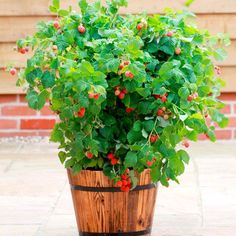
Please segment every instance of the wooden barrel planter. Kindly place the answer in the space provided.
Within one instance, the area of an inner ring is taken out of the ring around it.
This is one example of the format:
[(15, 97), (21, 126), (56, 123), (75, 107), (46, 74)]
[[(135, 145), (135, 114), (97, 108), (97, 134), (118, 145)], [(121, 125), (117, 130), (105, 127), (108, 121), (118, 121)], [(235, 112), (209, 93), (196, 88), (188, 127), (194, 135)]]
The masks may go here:
[(79, 174), (74, 176), (68, 168), (69, 183), (70, 183), (76, 218), (80, 236), (150, 236), (152, 225), (156, 198), (157, 190), (157, 186), (151, 183), (150, 171), (146, 170), (139, 175), (138, 184), (136, 188), (128, 193), (121, 192), (119, 188), (114, 185), (114, 183), (105, 176), (102, 171), (83, 170)]

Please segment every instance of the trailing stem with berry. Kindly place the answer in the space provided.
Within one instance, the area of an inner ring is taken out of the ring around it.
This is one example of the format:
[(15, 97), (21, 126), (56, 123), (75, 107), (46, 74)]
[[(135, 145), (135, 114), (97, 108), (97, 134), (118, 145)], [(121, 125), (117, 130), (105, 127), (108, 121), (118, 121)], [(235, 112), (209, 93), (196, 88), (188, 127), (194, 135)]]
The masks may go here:
[[(117, 0), (107, 1), (107, 5), (103, 6), (100, 2), (90, 4), (85, 0), (78, 1), (82, 13), (77, 13), (71, 9), (60, 9), (60, 0), (54, 0), (50, 8), (51, 12), (57, 15), (57, 20), (38, 23), (38, 30), (33, 36), (18, 40), (17, 45), (18, 50), (23, 56), (28, 50), (32, 50), (33, 56), (28, 59), (26, 67), (19, 72), (18, 85), (26, 88), (27, 98), (30, 107), (37, 110), (42, 109), (49, 100), (51, 110), (58, 114), (59, 121), (55, 126), (51, 135), (51, 141), (60, 143), (59, 159), (68, 168), (72, 168), (74, 175), (84, 169), (102, 170), (122, 191), (127, 192), (136, 187), (136, 175), (146, 169), (150, 169), (152, 180), (168, 187), (170, 179), (178, 183), (178, 176), (184, 172), (185, 166), (189, 161), (189, 156), (186, 151), (192, 141), (197, 141), (200, 134), (205, 134), (210, 140), (215, 141), (214, 127), (206, 121), (206, 117), (224, 128), (227, 124), (227, 119), (219, 111), (224, 105), (218, 99), (221, 87), (224, 83), (220, 77), (220, 68), (213, 64), (214, 59), (221, 60), (225, 58), (225, 50), (220, 46), (229, 42), (226, 36), (212, 36), (205, 30), (198, 29), (188, 22), (188, 17), (192, 13), (168, 11), (163, 15), (133, 15), (123, 16), (118, 14), (119, 7), (128, 5), (126, 0)], [(17, 70), (13, 67), (9, 67), (9, 73), (13, 76), (17, 74)]]

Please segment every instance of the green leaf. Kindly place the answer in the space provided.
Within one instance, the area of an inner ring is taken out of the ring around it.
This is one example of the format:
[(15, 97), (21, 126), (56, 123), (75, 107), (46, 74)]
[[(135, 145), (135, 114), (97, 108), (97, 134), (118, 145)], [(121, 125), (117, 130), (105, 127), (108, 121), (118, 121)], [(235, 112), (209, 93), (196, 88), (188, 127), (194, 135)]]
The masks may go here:
[(61, 150), (58, 154), (60, 161), (62, 164), (65, 162), (66, 158), (66, 153), (62, 151)]
[(61, 8), (60, 7), (60, 0), (53, 0), (53, 7), (55, 7), (57, 9)]
[(76, 160), (73, 158), (68, 159), (65, 163), (65, 168), (69, 168), (73, 167), (74, 164)]
[(26, 99), (28, 102), (29, 107), (36, 110), (38, 109), (38, 93), (36, 91), (32, 90), (28, 92), (26, 96)]
[(79, 0), (79, 4), (82, 14), (85, 14), (86, 10), (88, 6), (88, 4), (86, 0)]
[(72, 168), (72, 172), (74, 176), (75, 175), (79, 173), (82, 169), (82, 167), (80, 163), (76, 163)]
[(187, 152), (183, 150), (179, 150), (177, 153), (178, 155), (182, 160), (183, 161), (187, 164), (189, 163), (189, 160), (190, 158)]
[(147, 120), (149, 121), (144, 121), (143, 124), (144, 128), (147, 132), (151, 132), (154, 127), (154, 121), (152, 120)]
[(133, 130), (139, 132), (137, 131), (141, 131), (142, 127), (142, 125), (141, 121), (136, 121), (133, 126)]
[(195, 0), (186, 0), (185, 2), (185, 6), (189, 7)]
[(45, 105), (46, 101), (46, 100), (48, 97), (48, 92), (45, 90), (44, 90), (39, 94), (35, 91), (33, 90), (31, 90), (27, 93), (26, 98), (26, 99), (28, 102), (29, 107), (36, 110), (41, 110), (44, 105)]
[(120, 63), (120, 60), (115, 58), (113, 59), (108, 60), (106, 64), (105, 63), (106, 67), (106, 71), (109, 73), (112, 72), (117, 73)]
[(126, 156), (125, 158), (125, 162), (124, 163), (126, 167), (134, 167), (136, 165), (137, 161), (137, 153), (135, 152), (129, 151)]
[(169, 161), (169, 167), (173, 170), (175, 171), (176, 175), (179, 175), (183, 173), (185, 168), (183, 163), (181, 159), (177, 156), (174, 156), (170, 158)]
[(131, 180), (132, 184), (132, 189), (131, 190), (135, 188), (137, 186), (138, 180), (136, 176), (135, 175), (134, 169), (133, 171), (132, 169), (129, 173), (129, 176)]
[(55, 84), (55, 76), (51, 73), (49, 71), (45, 71), (43, 74), (42, 78), (41, 80), (44, 87), (45, 88), (52, 88)]
[(69, 11), (61, 9), (58, 11), (58, 15), (61, 16), (65, 16), (69, 15)]
[(154, 166), (156, 167), (151, 168), (151, 177), (152, 181), (156, 183), (160, 180), (161, 176), (160, 167), (158, 166)]
[(218, 61), (224, 61), (226, 59), (227, 55), (227, 53), (225, 49), (221, 48), (217, 48), (214, 52), (214, 58)]
[(141, 96), (146, 97), (150, 96), (151, 93), (150, 88), (137, 88), (136, 90)]
[(137, 141), (139, 141), (142, 136), (141, 132), (137, 132), (133, 130), (131, 130), (127, 135), (127, 139), (130, 145), (131, 144), (132, 144), (136, 142)]
[(51, 133), (50, 140), (50, 141), (54, 142), (58, 142), (63, 143), (64, 141), (64, 134), (62, 130), (60, 129), (59, 124), (56, 124), (53, 129)]
[(184, 99), (186, 99), (190, 94), (189, 90), (187, 90), (189, 89), (185, 87), (181, 87), (178, 91), (179, 96)]

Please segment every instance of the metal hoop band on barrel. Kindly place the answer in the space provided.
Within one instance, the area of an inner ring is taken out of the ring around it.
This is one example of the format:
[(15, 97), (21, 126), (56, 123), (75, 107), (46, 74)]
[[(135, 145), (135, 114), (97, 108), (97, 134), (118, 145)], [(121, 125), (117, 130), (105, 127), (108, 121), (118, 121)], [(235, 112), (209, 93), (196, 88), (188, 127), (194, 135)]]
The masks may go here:
[[(74, 190), (82, 191), (95, 192), (121, 192), (120, 188), (116, 187), (93, 187), (85, 186), (75, 185), (71, 185), (71, 189)], [(155, 184), (149, 184), (145, 185), (139, 185), (135, 187), (132, 191), (138, 191), (145, 190), (153, 188), (156, 188), (157, 185)]]

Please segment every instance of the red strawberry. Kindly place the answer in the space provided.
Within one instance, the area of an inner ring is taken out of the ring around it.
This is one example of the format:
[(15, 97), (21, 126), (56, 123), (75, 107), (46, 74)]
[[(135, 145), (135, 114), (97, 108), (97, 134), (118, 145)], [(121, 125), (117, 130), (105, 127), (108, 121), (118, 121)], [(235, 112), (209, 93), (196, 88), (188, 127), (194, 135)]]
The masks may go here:
[(121, 176), (122, 180), (130, 178), (127, 176), (129, 175), (124, 174), (122, 175)]
[(184, 141), (182, 145), (187, 148), (190, 146), (189, 142), (185, 141), (185, 143)]
[(78, 28), (79, 33), (84, 34), (86, 30), (86, 29), (83, 25), (79, 25)]
[(128, 94), (128, 91), (126, 89), (122, 89), (122, 91), (124, 94)]
[(126, 95), (122, 92), (120, 92), (119, 96), (118, 94), (119, 99), (123, 100), (125, 96)]
[(171, 37), (173, 36), (173, 32), (170, 31), (166, 33), (166, 36)]
[(127, 108), (126, 109), (126, 113), (130, 113), (134, 111), (134, 108), (129, 107)]
[(82, 106), (78, 112), (78, 117), (80, 117), (80, 118), (84, 117), (86, 109), (83, 107)]
[(95, 94), (94, 95), (94, 99), (97, 100), (98, 100), (100, 96), (101, 95), (97, 93)]
[(122, 184), (123, 186), (127, 186), (128, 185), (128, 181), (126, 180), (122, 180)]
[(11, 68), (10, 71), (9, 71), (12, 76), (14, 76), (17, 72), (18, 71), (14, 68)]
[(53, 25), (55, 29), (59, 29), (60, 27), (60, 25), (58, 21), (54, 21)]
[(132, 79), (134, 76), (134, 74), (130, 71), (126, 71), (125, 74), (125, 76)]
[(129, 192), (130, 191), (130, 187), (128, 186), (122, 186), (121, 189), (122, 192)]
[(118, 163), (118, 159), (114, 158), (111, 160), (111, 164), (114, 165), (116, 165)]
[(54, 51), (58, 50), (58, 49), (57, 45), (53, 45), (52, 48)]
[(181, 53), (181, 48), (176, 48), (175, 50), (175, 54), (178, 55), (182, 54)]
[(153, 143), (157, 141), (158, 137), (158, 135), (151, 135), (149, 139), (151, 143)]
[(146, 163), (150, 168), (153, 164), (153, 161), (149, 161), (149, 159)]
[(116, 184), (118, 187), (122, 187), (122, 181), (120, 180), (119, 181), (118, 180)]
[(166, 102), (167, 100), (166, 94), (165, 96), (164, 94), (161, 98), (162, 103), (163, 102)]
[(107, 157), (108, 157), (109, 160), (111, 160), (115, 158), (115, 155), (112, 153), (108, 153)]
[(119, 66), (119, 69), (123, 69), (124, 68), (124, 64), (122, 62)]
[(24, 48), (20, 48), (19, 51), (21, 54), (25, 54), (26, 53), (26, 49)]
[(187, 98), (187, 101), (191, 102), (194, 98), (193, 95), (189, 95)]
[(124, 61), (124, 65), (126, 66), (130, 64), (130, 61)]
[(144, 25), (143, 23), (138, 23), (136, 27), (138, 29), (136, 30), (140, 30), (139, 31), (143, 29)]
[(154, 94), (152, 95), (156, 98), (154, 99), (160, 99), (161, 97), (162, 96), (158, 94)]
[(119, 96), (121, 92), (118, 88), (115, 92), (115, 96)]
[(157, 114), (158, 116), (162, 116), (164, 113), (165, 112), (161, 109), (158, 109)]
[(86, 152), (86, 155), (88, 159), (92, 159), (93, 157), (93, 153), (89, 152)]

